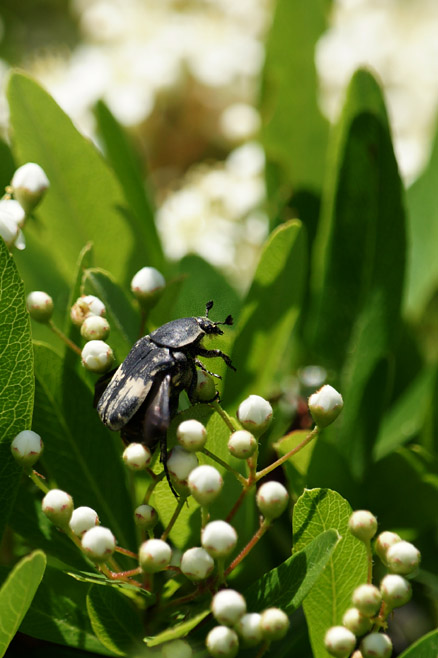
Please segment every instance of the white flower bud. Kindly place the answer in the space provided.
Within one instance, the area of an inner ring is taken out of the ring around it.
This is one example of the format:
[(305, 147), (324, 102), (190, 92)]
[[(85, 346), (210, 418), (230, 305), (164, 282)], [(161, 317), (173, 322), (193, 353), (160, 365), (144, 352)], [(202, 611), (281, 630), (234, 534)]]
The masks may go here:
[(149, 448), (140, 443), (130, 443), (125, 449), (123, 453), (123, 461), (130, 470), (136, 471), (145, 469), (150, 463), (152, 459), (152, 454)]
[(251, 395), (238, 406), (237, 416), (244, 429), (250, 431), (256, 435), (259, 435), (266, 430), (272, 420), (273, 411), (269, 402), (260, 396), (256, 395)]
[(81, 326), (81, 333), (82, 337), (88, 341), (93, 340), (105, 340), (109, 334), (110, 330), (110, 326), (106, 318), (99, 316), (94, 315), (90, 315), (85, 318)]
[(92, 372), (99, 373), (104, 373), (110, 368), (114, 360), (114, 355), (110, 346), (105, 342), (98, 340), (92, 340), (87, 342), (83, 348), (81, 355), (83, 364), (86, 369)]
[(386, 558), (387, 565), (391, 572), (405, 575), (410, 574), (416, 570), (419, 565), (421, 556), (419, 551), (412, 543), (405, 541), (400, 541), (391, 546), (387, 551)]
[(213, 377), (207, 373), (202, 370), (197, 369), (197, 382), (195, 391), (195, 395), (198, 400), (202, 402), (207, 402), (211, 401), (216, 397), (217, 393)]
[(158, 521), (158, 515), (154, 507), (144, 504), (137, 507), (134, 511), (134, 518), (136, 525), (142, 528), (147, 529), (151, 529), (155, 526)]
[(224, 589), (215, 594), (212, 600), (211, 607), (213, 615), (218, 622), (227, 626), (234, 626), (238, 621), (246, 612), (246, 602), (243, 596), (237, 591), (230, 589)]
[(165, 286), (165, 280), (163, 276), (159, 271), (152, 267), (144, 267), (135, 274), (131, 282), (131, 289), (132, 291), (139, 301), (143, 301), (148, 300), (157, 296)]
[(222, 489), (223, 485), (223, 480), (219, 472), (215, 467), (208, 465), (201, 465), (191, 471), (188, 478), (188, 485), (191, 493), (195, 499), (200, 505), (205, 506), (209, 504), (218, 496)]
[(167, 465), (169, 473), (174, 477), (177, 483), (186, 487), (187, 485), (187, 479), (191, 471), (198, 466), (198, 459), (194, 453), (189, 452), (180, 446), (175, 446), (171, 451), (168, 458)]
[(258, 613), (247, 613), (241, 617), (235, 626), (235, 630), (242, 639), (245, 645), (249, 647), (259, 644), (263, 638), (261, 626), (261, 615)]
[(2, 199), (0, 202), (0, 216), (7, 216), (12, 219), (15, 224), (18, 228), (22, 228), (24, 226), (26, 218), (26, 214), (23, 208), (19, 202), (15, 200), (7, 199)]
[(285, 612), (278, 608), (273, 607), (265, 610), (261, 613), (260, 628), (261, 626), (262, 635), (265, 640), (273, 641), (282, 639), (286, 634), (289, 628), (290, 623), (288, 617)]
[(380, 608), (382, 599), (381, 594), (378, 588), (371, 584), (363, 584), (356, 588), (353, 593), (352, 599), (354, 606), (360, 610), (365, 615), (371, 617), (377, 614)]
[(214, 568), (214, 561), (213, 559), (206, 550), (200, 547), (194, 547), (184, 552), (181, 561), (181, 570), (184, 575), (191, 580), (197, 581), (198, 580), (203, 580), (211, 574)]
[(378, 535), (375, 544), (375, 550), (382, 562), (386, 565), (386, 554), (389, 548), (395, 544), (401, 541), (401, 537), (397, 534), (389, 531), (384, 531)]
[(412, 595), (412, 587), (408, 580), (406, 580), (403, 576), (396, 574), (387, 574), (382, 580), (380, 584), (380, 589), (382, 596), (382, 598), (391, 609), (405, 605), (410, 599)]
[(337, 658), (345, 658), (350, 655), (356, 644), (356, 636), (349, 630), (342, 626), (335, 626), (330, 628), (329, 628), (325, 635), (324, 642), (326, 648), (329, 653)]
[(81, 537), (85, 532), (100, 524), (97, 512), (91, 508), (86, 506), (82, 506), (73, 510), (73, 512), (69, 524), (70, 528), (74, 534)]
[(165, 541), (158, 539), (149, 539), (141, 544), (139, 552), (139, 563), (142, 570), (147, 573), (154, 573), (164, 570), (169, 565), (172, 555), (171, 547)]
[(214, 558), (225, 556), (232, 552), (237, 542), (237, 534), (234, 528), (226, 522), (221, 520), (209, 522), (203, 529), (201, 535), (201, 542), (204, 549)]
[(94, 295), (83, 295), (76, 300), (71, 309), (70, 314), (73, 325), (81, 326), (87, 316), (93, 315), (103, 317), (106, 313), (106, 308), (102, 301)]
[(208, 634), (206, 640), (206, 645), (209, 652), (214, 658), (233, 658), (237, 655), (239, 648), (239, 643), (237, 633), (226, 626), (216, 626)]
[(368, 635), (361, 641), (360, 649), (364, 658), (389, 658), (392, 653), (392, 643), (389, 637), (385, 634), (376, 632)]
[(26, 305), (31, 318), (39, 322), (46, 323), (52, 317), (54, 305), (53, 300), (48, 294), (42, 291), (33, 291), (26, 297)]
[(372, 624), (370, 617), (366, 616), (358, 609), (353, 607), (347, 610), (344, 615), (342, 621), (343, 625), (357, 636), (361, 636), (371, 630)]
[(19, 235), (20, 230), (13, 216), (3, 204), (6, 202), (0, 200), (0, 235), (9, 249), (14, 245)]
[(19, 464), (26, 467), (30, 467), (37, 462), (43, 450), (43, 443), (40, 435), (31, 430), (23, 430), (14, 438), (11, 444), (11, 450), (14, 457)]
[(333, 422), (341, 412), (343, 405), (343, 400), (341, 394), (329, 385), (324, 385), (316, 392), (311, 395), (308, 401), (309, 409), (317, 426), (324, 428)]
[(357, 510), (352, 513), (348, 523), (351, 534), (363, 542), (368, 542), (375, 534), (377, 530), (377, 519), (372, 513), (366, 510)]
[(178, 443), (186, 450), (190, 452), (201, 450), (205, 444), (207, 439), (207, 431), (203, 424), (196, 420), (192, 419), (181, 422), (178, 427), (176, 432)]
[(105, 562), (114, 552), (116, 543), (115, 538), (111, 531), (107, 528), (99, 526), (95, 526), (86, 531), (83, 536), (81, 541), (83, 550), (89, 558), (96, 562)]
[(54, 524), (60, 527), (64, 527), (68, 526), (74, 507), (72, 497), (67, 493), (58, 489), (51, 489), (45, 496), (42, 501), (42, 511)]
[(177, 639), (166, 643), (161, 646), (161, 654), (162, 658), (190, 658), (194, 655), (191, 648), (187, 641), (181, 639)]
[(257, 448), (257, 441), (252, 433), (246, 430), (245, 430), (239, 430), (233, 433), (232, 433), (228, 441), (228, 451), (235, 457), (241, 459), (248, 459), (254, 454)]
[(257, 505), (261, 513), (269, 520), (275, 519), (281, 515), (288, 505), (289, 495), (285, 487), (277, 481), (268, 481), (261, 485), (257, 492), (256, 499)]
[(23, 165), (16, 170), (11, 181), (11, 185), (14, 195), (27, 214), (31, 212), (40, 202), (49, 186), (49, 181), (43, 169), (38, 164), (29, 162)]

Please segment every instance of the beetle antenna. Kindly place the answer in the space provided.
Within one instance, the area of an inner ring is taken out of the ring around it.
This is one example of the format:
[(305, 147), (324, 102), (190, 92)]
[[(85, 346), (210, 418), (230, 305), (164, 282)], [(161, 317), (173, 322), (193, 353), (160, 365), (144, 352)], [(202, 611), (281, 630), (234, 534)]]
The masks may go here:
[(233, 319), (231, 315), (228, 315), (225, 320), (224, 322), (220, 322), (214, 323), (217, 325), (232, 325), (233, 323)]
[(213, 306), (214, 302), (211, 300), (206, 303), (206, 308), (205, 317), (209, 318), (208, 317), (209, 312)]

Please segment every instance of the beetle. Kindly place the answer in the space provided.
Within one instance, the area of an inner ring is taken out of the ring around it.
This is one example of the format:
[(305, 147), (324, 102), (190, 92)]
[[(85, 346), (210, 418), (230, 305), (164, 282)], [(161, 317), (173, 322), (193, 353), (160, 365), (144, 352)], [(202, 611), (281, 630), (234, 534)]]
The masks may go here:
[(232, 315), (228, 315), (224, 322), (215, 322), (207, 317), (213, 305), (213, 300), (206, 303), (205, 317), (188, 317), (168, 322), (137, 341), (119, 367), (106, 374), (95, 383), (95, 405), (102, 422), (111, 430), (120, 432), (124, 443), (141, 442), (152, 451), (160, 443), (160, 458), (171, 489), (176, 496), (167, 471), (167, 431), (171, 420), (177, 412), (180, 392), (186, 390), (191, 403), (197, 401), (194, 396), (197, 380), (197, 367), (214, 376), (219, 376), (209, 372), (197, 357), (221, 357), (230, 369), (236, 370), (229, 356), (217, 349), (205, 349), (201, 340), (207, 335), (222, 335), (223, 331), (219, 325), (233, 325)]

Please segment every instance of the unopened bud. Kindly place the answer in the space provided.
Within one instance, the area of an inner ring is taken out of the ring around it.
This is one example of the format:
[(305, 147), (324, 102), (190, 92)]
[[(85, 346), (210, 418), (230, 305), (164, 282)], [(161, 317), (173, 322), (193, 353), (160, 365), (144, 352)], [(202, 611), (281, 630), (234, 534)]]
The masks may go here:
[(228, 441), (228, 451), (235, 457), (241, 459), (248, 459), (254, 454), (257, 448), (257, 441), (252, 433), (246, 430), (239, 430), (233, 433), (232, 433)]
[(194, 547), (189, 549), (182, 555), (181, 564), (181, 571), (189, 579), (194, 581), (203, 580), (210, 575), (214, 568), (214, 561), (213, 559), (206, 550), (200, 547)]
[(147, 529), (151, 529), (155, 526), (158, 521), (158, 515), (154, 507), (144, 504), (137, 507), (134, 511), (134, 518), (136, 525), (142, 528)]
[(380, 589), (383, 599), (390, 609), (403, 606), (409, 601), (412, 595), (412, 587), (408, 580), (406, 580), (403, 576), (396, 574), (387, 574), (382, 580), (380, 584)]
[(389, 531), (384, 531), (378, 535), (375, 544), (375, 550), (377, 554), (384, 564), (386, 565), (386, 554), (389, 548), (395, 544), (401, 541), (401, 537), (397, 534)]
[(67, 493), (58, 489), (51, 489), (45, 496), (42, 501), (42, 511), (54, 524), (62, 528), (67, 527), (71, 518), (74, 507), (72, 497)]
[(88, 370), (95, 373), (104, 373), (110, 368), (114, 360), (114, 355), (110, 346), (105, 342), (98, 340), (91, 340), (84, 345), (81, 355), (84, 367)]
[(28, 215), (40, 202), (49, 186), (49, 181), (43, 169), (38, 164), (29, 162), (23, 165), (16, 170), (11, 181), (11, 186), (15, 197)]
[(324, 385), (316, 392), (309, 397), (308, 403), (311, 414), (317, 426), (324, 428), (333, 422), (340, 413), (343, 407), (343, 400), (341, 394), (329, 385)]
[(241, 617), (235, 626), (235, 630), (242, 639), (245, 645), (249, 647), (259, 644), (263, 638), (261, 626), (261, 615), (258, 613), (247, 613)]
[(209, 522), (203, 529), (201, 535), (201, 542), (204, 549), (214, 558), (227, 556), (234, 549), (237, 542), (237, 534), (234, 528), (226, 522), (221, 520)]
[(261, 626), (262, 635), (265, 640), (274, 641), (282, 639), (286, 634), (289, 628), (290, 623), (288, 617), (284, 611), (278, 608), (273, 607), (265, 610), (261, 613), (260, 628)]
[(250, 431), (257, 436), (258, 436), (264, 432), (272, 421), (273, 410), (269, 402), (260, 396), (256, 395), (251, 395), (238, 406), (237, 416), (244, 429)]
[(82, 506), (73, 510), (73, 512), (69, 524), (70, 529), (78, 536), (83, 536), (85, 532), (99, 524), (99, 518), (95, 510), (86, 506)]
[(192, 419), (181, 422), (179, 425), (176, 432), (178, 443), (186, 450), (190, 452), (201, 450), (205, 444), (207, 439), (207, 431), (203, 424), (196, 420)]
[(43, 443), (41, 437), (35, 432), (31, 430), (23, 430), (14, 438), (11, 444), (11, 450), (14, 457), (18, 463), (25, 467), (30, 467), (37, 462), (43, 450)]
[(198, 460), (195, 453), (189, 452), (180, 446), (178, 445), (173, 448), (170, 453), (167, 462), (168, 471), (175, 480), (176, 484), (186, 488), (188, 485), (188, 477), (191, 471), (198, 466)]
[(123, 453), (123, 461), (130, 470), (136, 471), (145, 469), (150, 463), (152, 459), (152, 454), (148, 447), (140, 443), (130, 443), (125, 449)]
[(348, 523), (351, 534), (363, 542), (369, 542), (375, 534), (377, 530), (377, 519), (372, 513), (366, 510), (357, 510), (352, 513)]
[(372, 633), (363, 638), (360, 647), (363, 657), (364, 658), (389, 658), (392, 653), (392, 643), (389, 637), (385, 633)]
[(406, 541), (399, 541), (389, 548), (386, 554), (386, 560), (388, 568), (394, 573), (405, 575), (413, 573), (418, 568), (421, 557), (419, 550), (411, 543)]
[(87, 317), (91, 315), (100, 316), (100, 317), (105, 316), (106, 312), (105, 306), (100, 299), (93, 295), (83, 295), (76, 300), (71, 309), (70, 314), (73, 325), (81, 326), (85, 319)]
[(163, 276), (159, 271), (152, 267), (144, 267), (135, 274), (131, 282), (131, 289), (136, 298), (142, 303), (156, 302), (161, 292), (165, 286), (165, 280)]
[(202, 402), (209, 402), (215, 399), (217, 395), (217, 393), (213, 377), (207, 373), (202, 370), (198, 369), (197, 372), (197, 382), (195, 391), (195, 395), (198, 400)]
[(213, 615), (217, 621), (226, 626), (234, 626), (238, 621), (246, 612), (246, 602), (243, 596), (237, 591), (229, 589), (224, 589), (215, 594), (212, 600), (211, 607)]
[(149, 539), (141, 544), (139, 552), (139, 563), (142, 570), (147, 573), (154, 573), (164, 570), (169, 565), (172, 555), (171, 547), (165, 541), (158, 539)]
[(369, 616), (364, 615), (361, 611), (354, 607), (347, 610), (344, 615), (342, 621), (343, 625), (349, 630), (357, 636), (361, 636), (368, 632), (371, 628), (373, 624)]
[(329, 628), (325, 635), (324, 642), (326, 648), (329, 653), (337, 658), (345, 658), (350, 655), (356, 644), (356, 637), (352, 632), (343, 626), (335, 626), (330, 628)]
[(110, 330), (110, 326), (106, 318), (99, 316), (94, 315), (90, 315), (84, 319), (81, 328), (81, 334), (84, 339), (88, 341), (93, 340), (105, 340), (109, 334)]
[(257, 492), (256, 499), (257, 505), (261, 513), (269, 520), (275, 519), (281, 515), (288, 505), (289, 495), (285, 487), (277, 481), (269, 481), (261, 485)]
[(216, 626), (208, 634), (206, 640), (206, 645), (209, 652), (214, 658), (233, 658), (237, 655), (239, 648), (239, 641), (236, 632), (226, 626)]
[(105, 562), (114, 552), (116, 543), (115, 538), (111, 531), (107, 528), (100, 526), (95, 526), (85, 532), (82, 538), (82, 547), (87, 556), (95, 562)]
[(188, 485), (191, 493), (195, 499), (200, 505), (205, 506), (211, 503), (219, 494), (223, 486), (223, 480), (219, 472), (215, 467), (208, 465), (201, 465), (192, 470), (188, 477)]
[(363, 584), (356, 588), (353, 593), (352, 599), (354, 606), (360, 610), (365, 615), (371, 617), (375, 615), (379, 610), (382, 599), (381, 594), (378, 588), (371, 584)]
[(20, 231), (19, 227), (13, 215), (5, 205), (6, 201), (0, 201), (0, 235), (9, 249), (11, 249), (15, 244), (18, 238)]
[(33, 291), (26, 297), (26, 305), (32, 319), (42, 323), (47, 323), (52, 317), (54, 305), (53, 300), (48, 294), (42, 291)]

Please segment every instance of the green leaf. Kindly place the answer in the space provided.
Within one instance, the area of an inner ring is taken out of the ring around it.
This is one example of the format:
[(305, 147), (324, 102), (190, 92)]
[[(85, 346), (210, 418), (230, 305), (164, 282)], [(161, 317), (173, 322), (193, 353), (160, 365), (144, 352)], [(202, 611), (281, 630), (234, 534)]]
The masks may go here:
[(317, 78), (314, 59), (314, 52), (317, 41), (327, 26), (326, 11), (328, 3), (323, 0), (312, 0), (305, 2), (292, 2), (288, 0), (279, 0), (276, 5), (274, 20), (268, 38), (266, 49), (266, 60), (264, 72), (264, 91), (262, 99), (262, 111), (266, 118), (262, 132), (262, 141), (269, 160), (278, 162), (284, 167), (286, 183), (290, 186), (320, 189), (323, 174), (328, 131), (328, 124), (319, 111), (317, 99)]
[(421, 638), (401, 654), (399, 658), (431, 658), (434, 656), (438, 655), (438, 630), (434, 630)]
[(0, 411), (0, 538), (7, 521), (15, 498), (22, 469), (16, 463), (11, 453), (10, 446), (12, 440), (21, 430), (30, 429), (31, 423), (34, 390), (33, 369), (33, 358), (29, 317), (25, 304), (23, 285), (14, 262), (2, 239), (0, 239), (0, 388), (2, 401)]
[(19, 630), (32, 637), (105, 655), (114, 656), (115, 654), (101, 644), (94, 634), (86, 610), (86, 595), (88, 586), (75, 580), (57, 569), (48, 567), (30, 608)]
[[(11, 74), (8, 86), (8, 95), (14, 139), (14, 149), (20, 162), (34, 161), (42, 166), (50, 181), (50, 188), (37, 212), (38, 220), (27, 222), (26, 231), (32, 249), (38, 244), (40, 261), (49, 264), (59, 272), (52, 287), (64, 292), (76, 265), (77, 255), (85, 243), (94, 240), (96, 264), (112, 271), (118, 281), (128, 282), (134, 271), (144, 265), (144, 255), (147, 247), (142, 238), (143, 234), (136, 221), (128, 222), (120, 211), (125, 204), (123, 192), (116, 178), (91, 142), (78, 133), (70, 120), (47, 93), (34, 81), (26, 75), (18, 72)], [(41, 272), (34, 273), (34, 283), (44, 274), (44, 268), (40, 268)], [(24, 264), (25, 258), (22, 254), (19, 262)]]
[(156, 636), (145, 638), (146, 645), (151, 648), (169, 641), (185, 637), (204, 619), (210, 614), (210, 609), (203, 611), (181, 623), (171, 627)]
[(224, 405), (228, 407), (239, 402), (253, 392), (265, 397), (271, 392), (272, 380), (283, 357), (292, 331), (299, 316), (306, 272), (306, 248), (304, 232), (300, 222), (295, 220), (286, 223), (277, 228), (270, 236), (264, 248), (250, 289), (238, 322), (237, 333), (231, 357), (238, 372), (227, 375), (224, 390)]
[(46, 559), (43, 551), (37, 551), (23, 559), (14, 567), (0, 591), (0, 658), (5, 654), (8, 646), (18, 629), (29, 608), (43, 576), (46, 565)]
[(423, 370), (397, 400), (385, 415), (374, 447), (374, 457), (376, 461), (384, 457), (406, 443), (420, 432), (431, 409), (435, 402), (435, 386), (437, 379), (437, 370), (435, 366)]
[(351, 594), (356, 587), (367, 580), (367, 565), (366, 550), (362, 542), (353, 537), (348, 530), (348, 520), (352, 511), (347, 501), (334, 491), (327, 489), (312, 489), (304, 492), (295, 505), (293, 519), (294, 545), (294, 553), (303, 549), (314, 539), (329, 528), (335, 528), (342, 538), (323, 573), (306, 598), (303, 605), (309, 630), (310, 639), (315, 658), (328, 658), (329, 655), (324, 646), (323, 638), (329, 627), (341, 624), (343, 614), (351, 604)]
[(9, 145), (4, 140), (0, 138), (0, 185), (3, 190), (7, 185), (9, 185), (15, 170), (16, 169), (14, 161)]
[(426, 169), (407, 191), (407, 195), (409, 243), (409, 262), (407, 282), (405, 293), (404, 308), (411, 320), (417, 319), (438, 287), (438, 264), (436, 256), (436, 245), (438, 241), (438, 201), (436, 193), (436, 184), (438, 176), (438, 132), (437, 130), (430, 159)]
[(142, 639), (144, 634), (143, 627), (139, 615), (132, 602), (120, 592), (113, 588), (103, 588), (92, 585), (87, 596), (87, 609), (94, 632), (104, 646), (117, 655), (121, 656), (129, 655), (143, 647)]
[(251, 611), (259, 611), (272, 606), (279, 607), (289, 615), (299, 607), (317, 581), (324, 570), (341, 538), (335, 529), (325, 531), (305, 545), (303, 549), (297, 551), (278, 567), (265, 574), (247, 589), (244, 594), (247, 601), (251, 601)]
[(45, 448), (42, 459), (49, 475), (59, 487), (72, 495), (76, 506), (86, 505), (96, 509), (102, 524), (111, 528), (121, 546), (132, 549), (136, 546), (136, 535), (133, 516), (130, 512), (133, 508), (126, 484), (126, 477), (121, 458), (121, 444), (118, 434), (109, 432), (103, 425), (93, 407), (92, 392), (74, 371), (64, 364), (57, 354), (45, 345), (35, 345), (35, 367), (36, 385), (34, 427), (44, 438)]
[(98, 101), (95, 110), (95, 114), (97, 121), (97, 128), (103, 143), (104, 152), (120, 183), (127, 203), (137, 216), (137, 224), (141, 231), (142, 241), (145, 246), (145, 263), (160, 270), (164, 267), (164, 258), (161, 245), (154, 221), (154, 208), (147, 192), (141, 171), (134, 150), (130, 143), (127, 135), (103, 101)]
[(66, 573), (77, 581), (90, 584), (114, 589), (118, 591), (122, 590), (126, 593), (129, 593), (130, 596), (141, 597), (149, 600), (149, 606), (155, 601), (155, 595), (127, 581), (121, 581), (111, 580), (101, 573), (84, 571), (69, 571)]

